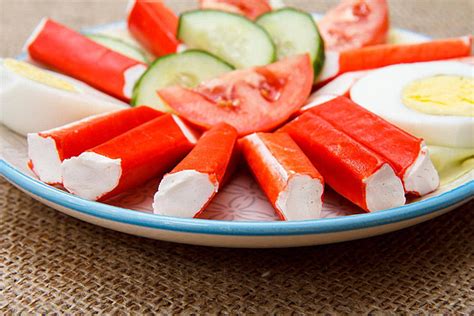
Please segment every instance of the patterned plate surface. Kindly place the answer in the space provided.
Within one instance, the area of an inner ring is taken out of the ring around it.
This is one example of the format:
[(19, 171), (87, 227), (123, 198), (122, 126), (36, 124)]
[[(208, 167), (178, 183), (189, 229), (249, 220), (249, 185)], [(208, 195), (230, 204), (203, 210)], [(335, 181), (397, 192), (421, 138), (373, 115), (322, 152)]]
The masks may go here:
[[(87, 201), (71, 195), (61, 190), (52, 190), (47, 186), (39, 182), (27, 167), (27, 150), (25, 138), (0, 125), (1, 152), (0, 173), (27, 193), (57, 209), (93, 223), (114, 229), (148, 237), (189, 243), (219, 246), (230, 246), (269, 247), (306, 245), (353, 239), (406, 227), (408, 224), (361, 234), (332, 235), (329, 239), (323, 235), (337, 232), (346, 233), (351, 231), (375, 228), (408, 221), (442, 211), (471, 199), (474, 190), (473, 171), (454, 181), (441, 187), (436, 191), (420, 199), (413, 200), (405, 206), (395, 209), (369, 214), (361, 214), (360, 210), (331, 190), (326, 189), (322, 215), (323, 219), (299, 222), (279, 222), (271, 206), (248, 171), (243, 167), (238, 170), (231, 181), (218, 195), (202, 215), (207, 220), (195, 219), (181, 219), (154, 215), (150, 214), (152, 199), (159, 180), (154, 180), (141, 187), (124, 193), (110, 200), (105, 204)], [(85, 32), (103, 33), (117, 36), (133, 43), (133, 41), (124, 29), (124, 21), (86, 29)], [(392, 30), (391, 39), (398, 42), (410, 42), (427, 40), (425, 36), (402, 30)], [(320, 234), (316, 240), (309, 237), (306, 241), (298, 239), (269, 241), (265, 239), (244, 239), (250, 236), (284, 236), (307, 235)], [(207, 239), (203, 237), (213, 235), (241, 237), (242, 240)], [(196, 233), (201, 234), (202, 240), (189, 238), (185, 235), (172, 235), (177, 232)], [(160, 234), (149, 233), (149, 228), (158, 230)], [(173, 232), (168, 235), (161, 234), (162, 230)]]

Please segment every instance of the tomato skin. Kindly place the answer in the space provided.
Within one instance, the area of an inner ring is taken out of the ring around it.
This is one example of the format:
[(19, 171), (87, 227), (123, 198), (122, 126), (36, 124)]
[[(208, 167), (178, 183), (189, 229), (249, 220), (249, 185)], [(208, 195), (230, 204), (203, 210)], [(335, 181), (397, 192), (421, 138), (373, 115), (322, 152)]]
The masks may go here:
[(339, 5), (328, 11), (318, 24), (319, 29), (325, 42), (325, 46), (327, 50), (336, 51), (341, 51), (373, 45), (386, 43), (388, 37), (389, 25), (389, 20), (388, 5), (386, 0), (343, 0)]
[(311, 91), (313, 78), (313, 69), (309, 55), (305, 54), (287, 58), (266, 66), (233, 71), (215, 79), (210, 80), (193, 89), (176, 86), (166, 88), (158, 91), (159, 96), (178, 114), (186, 120), (202, 128), (208, 129), (222, 121), (235, 127), (241, 136), (256, 132), (271, 131), (283, 123), (304, 104)]
[(245, 0), (199, 0), (200, 8), (203, 9), (216, 9), (240, 14), (245, 16), (253, 20), (262, 14), (271, 11), (271, 7), (267, 0), (251, 0), (253, 1)]

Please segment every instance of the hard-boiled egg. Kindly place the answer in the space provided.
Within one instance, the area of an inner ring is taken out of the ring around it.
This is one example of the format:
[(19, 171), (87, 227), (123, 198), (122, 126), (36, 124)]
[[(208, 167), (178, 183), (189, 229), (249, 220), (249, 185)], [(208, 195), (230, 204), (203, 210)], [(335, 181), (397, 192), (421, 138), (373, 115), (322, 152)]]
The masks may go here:
[(353, 101), (382, 117), (410, 133), (425, 139), (428, 144), (451, 147), (474, 147), (474, 66), (464, 63), (452, 61), (439, 61), (388, 66), (371, 72), (359, 80), (351, 89), (350, 95)]
[(0, 63), (0, 76), (1, 80), (0, 91), (0, 121), (8, 127), (17, 132), (24, 135), (31, 132), (43, 131), (69, 123), (91, 115), (127, 107), (127, 104), (96, 90), (89, 86), (75, 79), (36, 67), (28, 63), (12, 59), (2, 59)]

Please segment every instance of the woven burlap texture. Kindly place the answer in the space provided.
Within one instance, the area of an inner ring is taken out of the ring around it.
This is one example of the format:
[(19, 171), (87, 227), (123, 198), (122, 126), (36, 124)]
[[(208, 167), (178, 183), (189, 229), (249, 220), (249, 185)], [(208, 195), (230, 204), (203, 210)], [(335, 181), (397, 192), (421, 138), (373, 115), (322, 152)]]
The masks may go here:
[[(474, 313), (474, 206), (472, 202), (434, 220), (405, 230), (369, 239), (325, 246), (272, 250), (218, 249), (174, 244), (130, 236), (91, 225), (66, 216), (32, 199), (0, 178), (0, 314), (56, 312), (66, 314), (160, 313), (165, 314), (219, 313), (228, 314), (313, 314), (320, 313), (343, 314), (391, 312), (396, 313)], [(18, 54), (23, 41), (42, 15), (48, 15), (76, 28), (121, 19), (125, 1), (53, 1), (47, 0), (23, 1), (1, 0), (0, 51), (2, 56)], [(471, 0), (460, 1), (440, 0), (435, 1), (404, 0), (391, 2), (393, 24), (437, 36), (453, 36), (473, 32), (474, 4)], [(286, 1), (290, 4), (316, 11), (322, 11), (334, 2), (327, 1)], [(191, 7), (190, 1), (170, 1), (171, 5), (181, 10)]]

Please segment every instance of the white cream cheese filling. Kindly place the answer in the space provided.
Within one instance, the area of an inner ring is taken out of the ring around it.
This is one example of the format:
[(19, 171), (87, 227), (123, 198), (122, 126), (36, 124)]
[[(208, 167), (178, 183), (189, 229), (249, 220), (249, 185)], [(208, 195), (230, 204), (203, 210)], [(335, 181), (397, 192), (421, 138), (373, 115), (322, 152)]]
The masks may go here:
[(124, 74), (124, 80), (123, 95), (127, 98), (131, 99), (133, 93), (133, 89), (136, 83), (144, 72), (145, 72), (147, 68), (145, 65), (141, 64), (137, 64), (125, 70)]
[(364, 181), (366, 185), (366, 203), (368, 210), (372, 212), (387, 209), (404, 205), (406, 201), (405, 197), (405, 193), (402, 182), (396, 175), (393, 169), (388, 164), (384, 164), (382, 167)]
[(270, 0), (268, 1), (270, 5), (270, 6), (272, 9), (273, 10), (282, 9), (280, 8), (286, 7), (286, 5), (283, 0)]
[(35, 41), (38, 36), (42, 31), (48, 19), (49, 18), (42, 18), (31, 34), (26, 41), (22, 49), (22, 51), (28, 51), (30, 45)]
[(303, 112), (308, 110), (312, 108), (325, 103), (334, 99), (338, 97), (338, 95), (325, 94), (321, 94), (319, 95), (314, 95), (309, 97), (307, 104), (303, 106), (303, 107), (299, 110)]
[(278, 196), (276, 203), (277, 208), (279, 209), (284, 216), (286, 220), (306, 220), (320, 218), (322, 206), (322, 202), (323, 186), (319, 179), (314, 179), (307, 175), (296, 174), (289, 179), (287, 186)]
[(467, 46), (473, 45), (471, 44), (472, 42), (472, 37), (470, 36), (463, 36), (461, 37), (463, 41), (464, 41)]
[(154, 197), (153, 210), (155, 214), (178, 217), (191, 218), (195, 216), (206, 204), (218, 190), (218, 185), (211, 181), (208, 174), (203, 173), (193, 170), (184, 170), (179, 172), (168, 174), (164, 176)]
[(173, 119), (190, 143), (195, 144), (197, 143), (197, 137), (193, 131), (177, 116), (176, 115), (172, 115), (172, 117)]
[(187, 50), (189, 48), (185, 45), (187, 44), (181, 43), (177, 45), (176, 51), (177, 53), (181, 53)]
[(33, 164), (33, 170), (40, 180), (46, 183), (53, 184), (61, 183), (62, 179), (61, 174), (61, 160), (57, 149), (55, 140), (50, 137), (43, 137), (35, 133), (31, 133), (27, 135), (28, 149), (28, 156)]
[(252, 143), (258, 153), (260, 153), (262, 160), (264, 160), (267, 166), (270, 166), (270, 168), (278, 172), (283, 181), (287, 182), (289, 177), (285, 169), (272, 154), (263, 141), (259, 137), (256, 133), (249, 135), (245, 138), (251, 143)]
[(316, 81), (317, 82), (322, 82), (326, 80), (330, 79), (338, 75), (339, 71), (339, 59), (340, 55), (338, 52), (328, 51), (325, 54), (325, 60), (324, 65), (321, 72)]
[(112, 159), (102, 155), (92, 152), (85, 152), (78, 156), (64, 160), (61, 166), (63, 182), (64, 187), (70, 192), (83, 198), (90, 200), (97, 200), (106, 194), (110, 192), (119, 185), (122, 172), (121, 159)]
[(132, 10), (135, 6), (136, 2), (136, 0), (129, 0), (126, 5), (126, 10), (125, 10), (127, 18), (128, 19), (130, 14)]
[(439, 185), (440, 181), (438, 173), (433, 164), (429, 156), (428, 149), (426, 145), (422, 142), (420, 151), (418, 156), (414, 163), (406, 170), (403, 176), (403, 180), (406, 192), (412, 192), (421, 196), (429, 193), (435, 190)]
[(314, 179), (307, 175), (294, 174), (291, 177), (286, 170), (272, 154), (265, 144), (258, 136), (258, 134), (252, 134), (246, 137), (253, 145), (267, 166), (278, 173), (281, 177), (281, 181), (286, 182), (286, 187), (284, 191), (280, 192), (275, 202), (275, 206), (284, 216), (286, 220), (302, 220), (319, 218), (322, 206), (322, 201), (321, 197), (323, 192), (323, 186), (318, 179)]
[(368, 72), (366, 71), (355, 71), (351, 72), (345, 73), (338, 76), (333, 80), (328, 83), (316, 91), (313, 95), (317, 96), (318, 95), (329, 94), (341, 96), (349, 93), (352, 86), (361, 78)]

